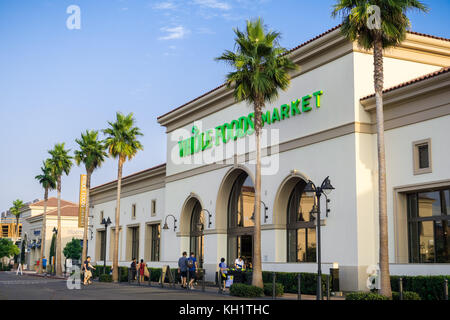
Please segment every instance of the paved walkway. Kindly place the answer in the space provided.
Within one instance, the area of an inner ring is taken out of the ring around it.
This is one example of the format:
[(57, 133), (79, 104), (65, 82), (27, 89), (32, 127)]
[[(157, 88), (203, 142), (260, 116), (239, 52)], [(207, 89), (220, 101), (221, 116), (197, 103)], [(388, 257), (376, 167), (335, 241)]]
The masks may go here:
[[(44, 277), (33, 272), (25, 272), (24, 275), (16, 275), (15, 272), (0, 272), (0, 300), (11, 299), (66, 300), (94, 300), (98, 299), (109, 300), (235, 300), (240, 298), (231, 296), (227, 293), (219, 295), (217, 287), (206, 286), (204, 293), (200, 285), (194, 290), (189, 290), (181, 289), (178, 284), (174, 289), (168, 284), (162, 289), (158, 283), (153, 283), (149, 287), (147, 282), (139, 286), (137, 283), (128, 284), (127, 282), (117, 284), (94, 281), (92, 285), (86, 287), (81, 285), (80, 289), (69, 289), (67, 285), (67, 280), (63, 278)], [(283, 300), (296, 300), (298, 295), (292, 294), (285, 294), (284, 296), (276, 299)], [(314, 300), (316, 296), (306, 295), (302, 295), (302, 300)], [(270, 297), (259, 299), (271, 299)], [(337, 297), (333, 299), (343, 299)]]

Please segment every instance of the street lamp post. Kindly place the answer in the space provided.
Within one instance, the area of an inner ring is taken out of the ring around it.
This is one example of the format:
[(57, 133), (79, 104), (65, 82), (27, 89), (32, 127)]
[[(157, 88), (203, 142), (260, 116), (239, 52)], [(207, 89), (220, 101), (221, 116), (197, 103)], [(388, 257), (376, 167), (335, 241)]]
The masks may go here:
[(103, 259), (104, 263), (103, 274), (107, 273), (106, 272), (106, 251), (107, 233), (107, 228), (111, 223), (110, 217), (106, 218), (108, 219), (103, 218), (101, 222), (101, 224), (105, 226), (105, 233), (104, 250), (104, 254)]
[[(314, 204), (311, 213), (316, 214), (317, 236), (317, 257), (318, 269), (317, 290), (316, 299), (321, 301), (322, 297), (321, 276), (322, 275), (321, 266), (321, 221), (320, 198), (323, 193), (326, 197), (334, 188), (330, 182), (329, 177), (326, 177), (322, 183), (320, 187), (316, 187), (314, 183), (310, 179), (304, 189), (307, 196), (314, 196)], [(328, 213), (328, 205), (327, 207), (327, 215)], [(317, 204), (315, 203), (317, 198)]]
[(167, 219), (168, 217), (172, 217), (174, 220), (174, 231), (176, 231), (176, 227), (177, 229), (176, 224), (177, 220), (175, 216), (171, 214), (167, 215), (165, 218), (165, 222), (163, 228), (163, 230), (168, 230), (169, 228), (167, 223)]
[(202, 209), (202, 211), (205, 211), (208, 215), (208, 230), (211, 226), (211, 219), (212, 215), (210, 211), (206, 209)]

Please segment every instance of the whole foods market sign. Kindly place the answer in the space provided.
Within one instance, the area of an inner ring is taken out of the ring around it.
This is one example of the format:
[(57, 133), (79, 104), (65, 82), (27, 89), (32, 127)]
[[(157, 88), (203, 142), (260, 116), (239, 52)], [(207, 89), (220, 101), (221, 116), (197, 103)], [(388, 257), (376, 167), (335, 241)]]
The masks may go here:
[[(254, 113), (252, 112), (246, 116), (242, 116), (229, 122), (227, 122), (214, 128), (202, 132), (194, 125), (192, 129), (192, 136), (186, 139), (178, 141), (179, 151), (179, 156), (182, 158), (211, 148), (214, 146), (218, 146), (222, 143), (225, 144), (232, 140), (236, 140), (243, 137), (254, 134)], [(320, 90), (304, 96), (300, 99), (295, 100), (288, 104), (284, 104), (279, 107), (275, 107), (272, 111), (268, 110), (262, 113), (262, 127), (276, 123), (311, 111), (315, 108), (320, 108), (321, 104), (321, 97), (324, 91)]]

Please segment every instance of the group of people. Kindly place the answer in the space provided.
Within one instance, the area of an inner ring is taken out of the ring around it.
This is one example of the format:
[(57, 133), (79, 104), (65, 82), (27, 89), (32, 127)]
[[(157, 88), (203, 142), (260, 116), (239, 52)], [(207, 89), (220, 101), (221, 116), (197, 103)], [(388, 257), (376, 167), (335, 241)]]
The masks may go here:
[[(189, 257), (187, 257), (187, 253), (188, 252), (184, 251), (178, 261), (178, 272), (181, 277), (181, 284), (182, 288), (193, 290), (194, 288), (194, 283), (197, 279), (198, 267), (198, 263), (194, 252), (191, 252)], [(189, 283), (187, 283), (187, 278), (189, 274)]]
[(143, 282), (145, 281), (145, 277), (149, 278), (149, 273), (147, 265), (142, 258), (139, 263), (137, 263), (136, 258), (133, 258), (131, 264), (132, 279), (135, 280), (137, 279), (137, 273), (139, 277), (139, 282)]
[[(227, 282), (229, 268), (225, 261), (225, 258), (221, 258), (221, 260), (219, 264), (219, 271), (220, 277), (223, 282), (222, 290), (224, 291), (226, 288), (226, 280)], [(247, 268), (251, 268), (251, 264), (250, 263), (246, 263), (242, 256), (237, 257), (234, 262), (234, 267), (236, 271), (243, 271)]]

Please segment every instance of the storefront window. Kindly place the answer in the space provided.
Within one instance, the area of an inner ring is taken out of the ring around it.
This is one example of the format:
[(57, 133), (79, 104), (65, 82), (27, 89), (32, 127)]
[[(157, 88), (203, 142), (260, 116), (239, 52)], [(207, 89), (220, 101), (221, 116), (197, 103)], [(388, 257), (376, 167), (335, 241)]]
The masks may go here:
[(254, 185), (251, 178), (243, 171), (237, 178), (233, 185), (229, 199), (228, 210), (228, 261), (231, 265), (237, 257), (241, 256), (244, 260), (247, 266), (250, 267), (252, 263), (253, 251), (253, 242), (254, 222), (253, 218), (255, 195)]
[(448, 234), (450, 230), (449, 226), (450, 220), (449, 201), (450, 189), (425, 192), (408, 194), (408, 211), (409, 255), (411, 263), (450, 263), (450, 258), (449, 252), (450, 240)]
[(106, 257), (106, 232), (104, 231), (99, 231), (100, 245), (100, 260), (105, 261)]
[(190, 244), (191, 252), (195, 252), (194, 253), (198, 261), (199, 266), (201, 269), (203, 265), (204, 251), (204, 233), (203, 235), (204, 227), (204, 214), (201, 205), (198, 200), (194, 206), (193, 211), (191, 217), (190, 240)]
[(316, 231), (314, 221), (311, 217), (310, 213), (314, 204), (314, 198), (306, 196), (303, 190), (306, 184), (302, 179), (294, 188), (289, 198), (287, 214), (287, 234), (288, 262), (316, 262)]

